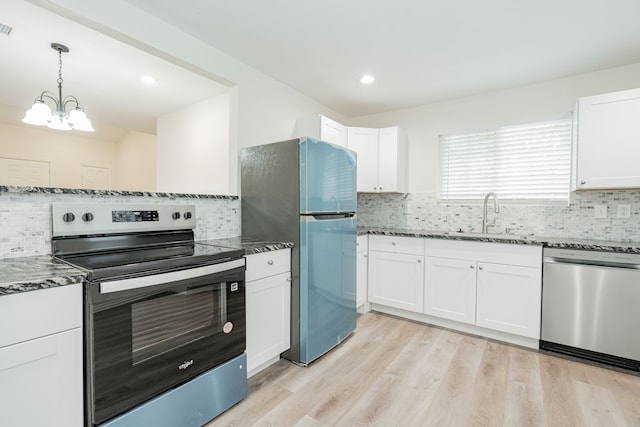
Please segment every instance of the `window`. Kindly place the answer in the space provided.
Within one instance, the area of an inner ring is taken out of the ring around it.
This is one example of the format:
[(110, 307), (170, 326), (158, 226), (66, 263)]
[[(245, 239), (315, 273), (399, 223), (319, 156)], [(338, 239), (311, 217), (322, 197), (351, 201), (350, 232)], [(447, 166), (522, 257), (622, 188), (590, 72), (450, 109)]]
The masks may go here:
[(571, 118), (560, 120), (505, 127), (480, 132), (452, 135), (444, 135), (440, 136), (439, 181), (439, 196), (442, 201), (482, 199), (488, 192), (493, 191), (503, 200), (508, 199), (529, 201), (536, 200), (567, 201), (569, 193), (571, 146)]

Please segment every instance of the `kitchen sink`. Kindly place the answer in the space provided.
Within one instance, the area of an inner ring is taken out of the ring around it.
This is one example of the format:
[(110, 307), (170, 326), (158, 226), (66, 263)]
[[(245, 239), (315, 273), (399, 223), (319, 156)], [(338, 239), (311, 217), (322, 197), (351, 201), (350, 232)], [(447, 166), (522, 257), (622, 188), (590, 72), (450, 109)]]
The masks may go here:
[(452, 232), (448, 232), (442, 233), (446, 235), (463, 237), (478, 238), (505, 239), (503, 240), (526, 240), (531, 238), (531, 236), (514, 234), (498, 233), (492, 233), (470, 232), (461, 232), (456, 231)]

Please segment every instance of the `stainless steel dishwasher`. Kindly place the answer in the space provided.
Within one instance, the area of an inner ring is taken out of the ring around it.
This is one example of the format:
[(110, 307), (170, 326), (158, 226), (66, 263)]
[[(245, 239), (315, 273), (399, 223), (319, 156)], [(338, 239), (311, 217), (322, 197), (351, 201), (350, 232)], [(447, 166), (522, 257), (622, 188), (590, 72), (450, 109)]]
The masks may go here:
[(639, 371), (640, 367), (640, 254), (545, 248), (543, 252), (543, 276), (542, 321), (540, 348)]

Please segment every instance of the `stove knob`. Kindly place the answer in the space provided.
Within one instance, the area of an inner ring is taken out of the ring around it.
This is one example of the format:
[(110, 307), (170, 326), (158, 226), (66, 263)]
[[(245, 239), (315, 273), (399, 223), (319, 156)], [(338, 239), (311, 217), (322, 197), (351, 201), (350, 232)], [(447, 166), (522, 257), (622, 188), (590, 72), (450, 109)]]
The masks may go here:
[(72, 222), (75, 220), (75, 216), (73, 213), (69, 212), (68, 212), (64, 214), (63, 213), (62, 220), (65, 222)]
[(184, 219), (188, 219), (187, 220), (192, 218), (192, 213), (188, 211), (184, 213)]
[(181, 215), (179, 211), (178, 213), (177, 211), (172, 213), (172, 218), (175, 220), (179, 219)]
[(94, 215), (92, 213), (88, 212), (86, 214), (85, 212), (82, 216), (83, 221), (88, 222), (92, 221), (94, 219)]

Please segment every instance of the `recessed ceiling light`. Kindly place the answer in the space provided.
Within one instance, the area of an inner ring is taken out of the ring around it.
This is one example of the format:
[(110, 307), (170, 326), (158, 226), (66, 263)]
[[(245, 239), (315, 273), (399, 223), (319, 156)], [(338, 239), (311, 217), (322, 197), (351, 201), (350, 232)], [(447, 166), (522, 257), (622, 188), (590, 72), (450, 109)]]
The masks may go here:
[(140, 77), (141, 81), (147, 84), (155, 84), (157, 80), (153, 76), (145, 75)]
[(371, 75), (367, 74), (367, 75), (362, 76), (360, 80), (362, 84), (370, 84), (374, 82), (375, 80), (375, 78)]

